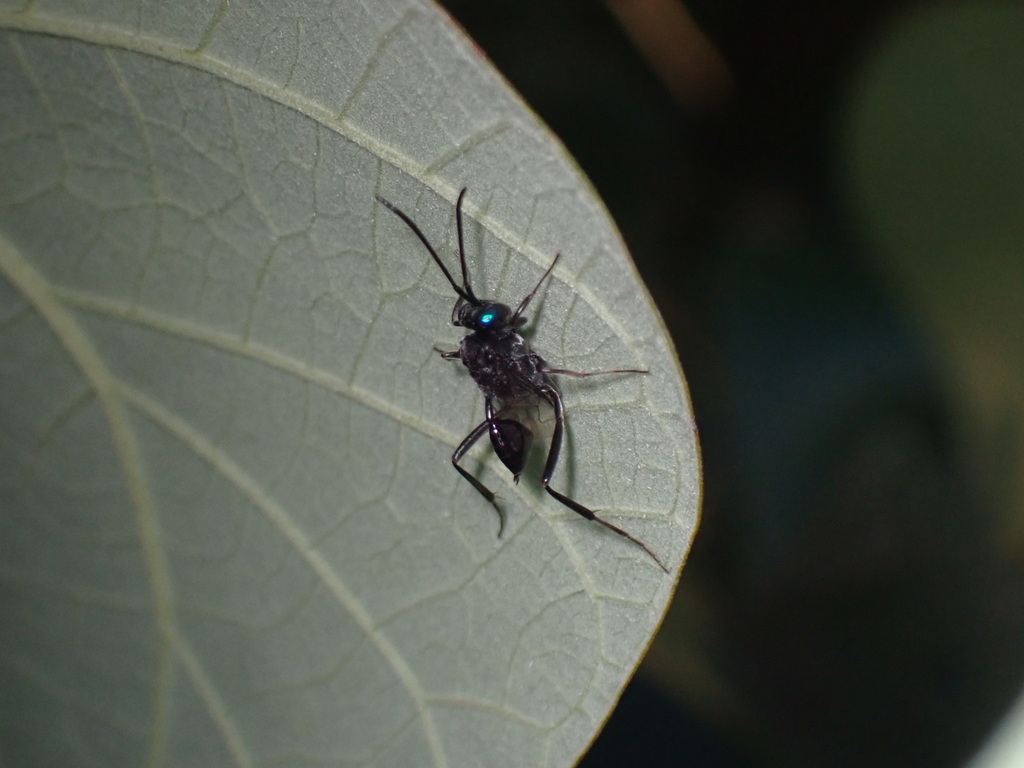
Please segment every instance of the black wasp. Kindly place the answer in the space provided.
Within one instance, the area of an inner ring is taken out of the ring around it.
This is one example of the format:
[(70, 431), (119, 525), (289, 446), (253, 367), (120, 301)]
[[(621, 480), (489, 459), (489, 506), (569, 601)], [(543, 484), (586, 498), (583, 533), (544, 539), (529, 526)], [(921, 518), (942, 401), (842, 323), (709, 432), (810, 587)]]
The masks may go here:
[(596, 522), (640, 547), (667, 573), (668, 569), (644, 543), (622, 529), (598, 517), (595, 512), (552, 488), (550, 483), (558, 461), (564, 429), (564, 410), (560, 393), (548, 375), (582, 377), (615, 373), (648, 373), (640, 368), (584, 372), (549, 367), (542, 357), (531, 351), (518, 329), (528, 322), (523, 313), (558, 261), (558, 253), (535, 287), (513, 311), (507, 304), (478, 298), (469, 285), (464, 244), (462, 205), (467, 190), (463, 188), (458, 197), (455, 210), (462, 284), (457, 283), (417, 224), (401, 209), (377, 194), (376, 199), (405, 223), (423, 244), (458, 296), (452, 311), (452, 325), (469, 330), (456, 351), (439, 351), (444, 359), (462, 361), (485, 397), (485, 419), (465, 438), (452, 455), (453, 466), (497, 511), (503, 529), (504, 517), (493, 492), (458, 463), (460, 459), (487, 432), (495, 454), (512, 473), (516, 483), (525, 466), (531, 434), (525, 425), (509, 416), (517, 405), (530, 396), (540, 396), (554, 409), (555, 424), (542, 477), (544, 490), (562, 504), (587, 519)]

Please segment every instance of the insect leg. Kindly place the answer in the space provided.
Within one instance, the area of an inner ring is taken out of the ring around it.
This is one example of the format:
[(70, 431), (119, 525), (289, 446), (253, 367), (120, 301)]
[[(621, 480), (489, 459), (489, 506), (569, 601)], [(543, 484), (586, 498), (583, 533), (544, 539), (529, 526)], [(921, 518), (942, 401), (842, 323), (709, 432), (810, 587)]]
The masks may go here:
[(539, 369), (543, 374), (564, 375), (579, 378), (600, 375), (619, 373), (631, 373), (648, 374), (650, 370), (644, 369), (617, 369), (594, 371), (584, 372), (567, 369), (542, 367)]
[(446, 351), (435, 346), (433, 349), (445, 360), (461, 360), (461, 351), (459, 350)]
[(550, 487), (550, 482), (558, 461), (564, 429), (564, 412), (560, 394), (554, 386), (547, 384), (538, 387), (538, 393), (553, 406), (555, 414), (555, 426), (543, 472), (542, 483), (546, 492), (562, 504), (588, 520), (596, 522), (628, 540), (643, 550), (668, 574), (668, 569), (647, 545), (624, 530), (601, 518), (592, 510)]
[(531, 292), (523, 299), (513, 314), (510, 320), (510, 325), (516, 325), (516, 322), (521, 314), (526, 308), (545, 280), (549, 276), (560, 257), (560, 253), (557, 252), (551, 264), (547, 269)]
[[(497, 503), (495, 494), (467, 470), (458, 463), (466, 453), (483, 435), (488, 433), (490, 426), (490, 419), (486, 419), (471, 431), (453, 453), (451, 460), (454, 467), (495, 509), (499, 518), (499, 539), (503, 532), (505, 520), (503, 512)], [(488, 399), (488, 412), (491, 413), (490, 400)]]

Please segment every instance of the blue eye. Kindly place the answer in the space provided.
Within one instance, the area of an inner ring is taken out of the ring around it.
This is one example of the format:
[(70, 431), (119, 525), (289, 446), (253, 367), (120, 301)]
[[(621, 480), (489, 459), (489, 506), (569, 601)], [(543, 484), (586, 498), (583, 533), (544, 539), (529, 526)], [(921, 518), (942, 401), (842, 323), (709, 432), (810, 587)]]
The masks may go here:
[(489, 325), (494, 319), (494, 313), (486, 313), (480, 317), (480, 321), (481, 325)]

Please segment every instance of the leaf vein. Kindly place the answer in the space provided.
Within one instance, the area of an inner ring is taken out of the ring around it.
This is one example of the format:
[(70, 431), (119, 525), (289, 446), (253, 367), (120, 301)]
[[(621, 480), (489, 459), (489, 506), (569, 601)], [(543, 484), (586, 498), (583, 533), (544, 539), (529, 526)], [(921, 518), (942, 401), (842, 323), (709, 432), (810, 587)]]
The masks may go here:
[(438, 733), (426, 699), (426, 694), (412, 670), (397, 649), (381, 631), (369, 611), (348, 588), (326, 558), (312, 547), (311, 543), (284, 507), (267, 495), (260, 484), (222, 450), (213, 445), (189, 425), (156, 402), (139, 392), (121, 384), (119, 391), (124, 400), (182, 442), (208, 463), (253, 503), (278, 530), (319, 578), (341, 607), (345, 609), (369, 639), (410, 696), (421, 716), (421, 726), (430, 748), (434, 765), (443, 768), (447, 764)]

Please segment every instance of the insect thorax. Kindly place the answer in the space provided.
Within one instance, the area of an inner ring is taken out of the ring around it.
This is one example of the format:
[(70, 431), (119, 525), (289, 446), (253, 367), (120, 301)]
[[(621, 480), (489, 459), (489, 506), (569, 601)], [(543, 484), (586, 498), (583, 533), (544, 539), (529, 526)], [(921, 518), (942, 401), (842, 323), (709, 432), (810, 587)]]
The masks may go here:
[(526, 342), (519, 334), (509, 330), (497, 338), (479, 333), (472, 333), (463, 338), (461, 344), (461, 357), (470, 374), (485, 395), (506, 400), (517, 398), (534, 392), (536, 385), (543, 383), (543, 375), (538, 368), (539, 357), (531, 353)]

